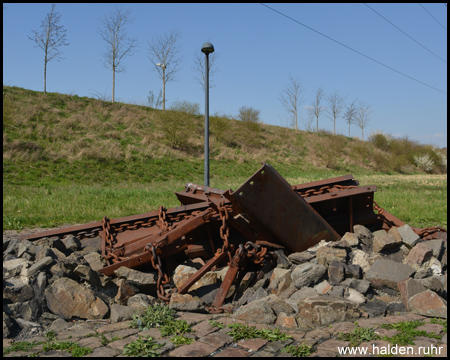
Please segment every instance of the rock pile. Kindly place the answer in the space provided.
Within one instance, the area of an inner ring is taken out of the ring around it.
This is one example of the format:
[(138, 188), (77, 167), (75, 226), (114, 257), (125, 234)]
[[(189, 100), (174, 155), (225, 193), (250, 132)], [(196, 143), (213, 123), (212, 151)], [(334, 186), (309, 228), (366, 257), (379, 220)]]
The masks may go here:
[[(232, 305), (232, 317), (240, 320), (289, 328), (308, 330), (335, 322), (406, 312), (432, 317), (447, 318), (447, 241), (440, 239), (424, 241), (407, 225), (387, 231), (381, 230), (373, 232), (361, 225), (355, 225), (352, 233), (348, 232), (337, 242), (322, 242), (303, 252), (286, 255), (281, 249), (276, 250), (277, 266), (257, 281), (255, 272), (248, 272), (238, 286), (232, 286), (227, 296), (226, 305)], [(45, 238), (32, 242), (4, 235), (3, 244), (3, 337), (25, 337), (44, 333), (46, 328), (59, 319), (109, 319), (112, 323), (130, 319), (134, 312), (160, 301), (156, 297), (156, 274), (152, 271), (140, 271), (123, 267), (115, 271), (116, 278), (109, 278), (95, 271), (104, 266), (104, 261), (99, 251), (100, 238), (87, 239), (80, 242), (70, 235), (63, 239)], [(169, 305), (173, 310), (182, 311), (203, 312), (212, 302), (226, 273), (226, 267), (206, 274), (184, 295), (172, 293)], [(178, 265), (173, 274), (173, 286), (180, 286), (203, 265), (201, 258)]]

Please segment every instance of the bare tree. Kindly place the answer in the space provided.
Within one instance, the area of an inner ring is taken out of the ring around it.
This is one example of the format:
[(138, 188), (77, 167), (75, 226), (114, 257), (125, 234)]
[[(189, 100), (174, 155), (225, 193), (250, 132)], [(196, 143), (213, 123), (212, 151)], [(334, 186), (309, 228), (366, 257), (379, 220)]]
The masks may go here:
[(344, 118), (349, 126), (349, 138), (350, 136), (350, 128), (351, 124), (355, 123), (356, 110), (356, 106), (355, 104), (357, 100), (355, 100), (351, 103), (346, 105), (345, 108)]
[(182, 61), (180, 54), (181, 51), (179, 43), (181, 36), (178, 31), (172, 31), (153, 38), (151, 43), (148, 41), (148, 57), (157, 72), (159, 77), (162, 81), (163, 87), (163, 98), (162, 102), (163, 106), (163, 110), (165, 110), (165, 104), (166, 100), (165, 93), (165, 89), (166, 83), (176, 80), (175, 75), (179, 70), (179, 67)]
[(334, 126), (333, 134), (335, 135), (336, 120), (340, 115), (341, 114), (343, 109), (345, 97), (341, 96), (338, 91), (334, 91), (326, 97), (329, 106), (328, 107), (327, 111), (330, 116), (330, 119), (333, 120)]
[(307, 116), (308, 117), (304, 120), (303, 121), (305, 128), (306, 131), (311, 132), (313, 131), (313, 125), (315, 114), (314, 115), (314, 110), (312, 106), (309, 106), (306, 108), (308, 113)]
[(303, 90), (300, 80), (296, 76), (295, 78), (289, 73), (289, 81), (288, 83), (282, 92), (279, 98), (282, 104), (291, 116), (292, 122), (292, 126), (298, 131), (298, 115), (299, 109), (301, 102), (301, 97)]
[[(205, 57), (205, 55), (199, 51), (194, 51), (194, 65), (192, 68), (194, 71), (194, 77), (197, 82), (201, 85), (203, 90), (205, 89), (206, 83)], [(217, 73), (219, 70), (217, 67), (217, 60), (219, 56), (218, 52), (213, 52), (208, 55), (209, 59), (209, 87), (211, 88), (216, 85), (211, 81), (213, 75)]]
[(370, 110), (370, 106), (362, 103), (358, 103), (356, 110), (355, 122), (358, 127), (362, 130), (362, 140), (364, 140), (364, 128), (366, 128), (370, 122), (369, 117), (369, 116), (372, 112), (372, 110)]
[(324, 95), (323, 89), (319, 88), (315, 91), (315, 103), (312, 104), (313, 108), (314, 115), (316, 116), (317, 123), (316, 130), (318, 134), (319, 126), (318, 127), (319, 120), (319, 116), (321, 112), (322, 112), (324, 108), (320, 105)]
[(41, 25), (41, 31), (32, 30), (33, 34), (29, 39), (35, 42), (37, 47), (41, 48), (44, 52), (44, 94), (46, 94), (46, 81), (47, 63), (54, 59), (58, 61), (62, 58), (62, 53), (61, 46), (66, 46), (70, 44), (66, 42), (66, 29), (61, 25), (59, 23), (61, 16), (59, 13), (55, 12), (55, 4), (52, 4), (51, 11), (46, 16)]
[(103, 54), (103, 63), (106, 68), (112, 70), (113, 74), (112, 83), (112, 101), (114, 104), (115, 94), (115, 74), (125, 71), (125, 68), (121, 62), (127, 56), (131, 56), (133, 53), (137, 45), (137, 39), (127, 37), (126, 30), (126, 26), (133, 22), (130, 18), (130, 11), (124, 11), (117, 9), (107, 15), (104, 15), (101, 19), (101, 25), (102, 27), (98, 32), (102, 38), (106, 43), (106, 50)]

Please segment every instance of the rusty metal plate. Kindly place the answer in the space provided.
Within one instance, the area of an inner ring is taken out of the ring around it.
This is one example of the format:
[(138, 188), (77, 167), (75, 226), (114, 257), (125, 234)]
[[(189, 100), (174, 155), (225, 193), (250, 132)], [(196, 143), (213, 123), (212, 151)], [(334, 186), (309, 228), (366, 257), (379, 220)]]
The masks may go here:
[(334, 241), (340, 238), (338, 234), (307, 202), (293, 191), (290, 184), (270, 165), (265, 164), (238, 189), (234, 193), (228, 192), (223, 194), (252, 220), (262, 224), (285, 246), (291, 251), (296, 252), (303, 251), (316, 244), (321, 240)]

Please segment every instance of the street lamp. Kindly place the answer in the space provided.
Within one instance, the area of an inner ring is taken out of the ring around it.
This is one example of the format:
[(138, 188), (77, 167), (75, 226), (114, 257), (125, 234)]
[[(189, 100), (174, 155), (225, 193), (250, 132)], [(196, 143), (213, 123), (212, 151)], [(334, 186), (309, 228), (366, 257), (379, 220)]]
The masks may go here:
[(166, 64), (157, 63), (156, 66), (158, 66), (162, 68), (163, 74), (162, 78), (163, 86), (163, 110), (165, 110), (165, 74)]
[(204, 185), (209, 187), (209, 59), (208, 57), (210, 53), (214, 52), (214, 48), (212, 44), (208, 42), (203, 44), (201, 51), (206, 55), (205, 64), (205, 77), (206, 81), (205, 86), (205, 140), (204, 159), (205, 157), (204, 164)]

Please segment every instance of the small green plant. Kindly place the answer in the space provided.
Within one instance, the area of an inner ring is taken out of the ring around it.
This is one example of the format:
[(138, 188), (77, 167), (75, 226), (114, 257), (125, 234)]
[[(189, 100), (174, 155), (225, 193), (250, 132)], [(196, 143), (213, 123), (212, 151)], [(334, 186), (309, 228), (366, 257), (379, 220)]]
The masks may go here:
[(314, 352), (312, 349), (312, 347), (304, 344), (300, 345), (289, 345), (283, 349), (281, 351), (286, 352), (294, 356), (299, 357), (305, 357), (310, 355)]
[(169, 322), (162, 326), (161, 327), (161, 336), (175, 335), (188, 333), (192, 332), (191, 326), (184, 320), (174, 320)]
[(217, 328), (222, 329), (226, 326), (225, 325), (218, 321), (212, 320), (208, 320), (209, 324), (213, 327), (219, 327)]
[(20, 219), (18, 219), (15, 217), (4, 216), (3, 219), (3, 230), (11, 229), (12, 230), (19, 230), (23, 229), (23, 225)]
[(52, 350), (68, 350), (74, 358), (75, 357), (81, 357), (86, 355), (90, 353), (92, 353), (92, 349), (85, 347), (83, 347), (78, 344), (74, 342), (68, 341), (64, 341), (60, 342), (52, 342), (44, 343), (43, 347), (43, 351), (46, 352)]
[(189, 338), (182, 335), (177, 335), (173, 337), (172, 336), (171, 340), (174, 345), (187, 345), (191, 344), (194, 340), (193, 338)]
[(142, 314), (138, 312), (133, 315), (130, 327), (139, 328), (142, 332), (151, 328), (157, 328), (174, 321), (175, 311), (168, 308), (166, 305), (157, 304), (148, 307)]
[(45, 334), (45, 337), (50, 341), (52, 341), (56, 336), (56, 332), (52, 330), (51, 330), (49, 331)]
[(165, 343), (161, 344), (156, 342), (151, 336), (144, 338), (140, 335), (138, 340), (136, 340), (124, 346), (124, 351), (123, 349), (122, 355), (137, 357), (145, 356), (150, 357), (156, 357), (160, 355), (157, 350), (165, 345)]
[(446, 333), (447, 333), (447, 319), (433, 318), (431, 318), (430, 321), (431, 324), (438, 324), (444, 326), (443, 330), (442, 331)]
[(354, 347), (358, 346), (361, 342), (380, 339), (380, 337), (376, 334), (374, 329), (370, 328), (364, 328), (360, 327), (356, 321), (354, 330), (348, 333), (338, 333), (338, 340), (350, 341), (350, 345)]
[(381, 328), (388, 329), (395, 329), (400, 332), (390, 338), (386, 336), (381, 339), (395, 344), (404, 346), (407, 345), (414, 345), (414, 340), (416, 336), (422, 336), (439, 339), (442, 337), (438, 334), (433, 333), (428, 333), (423, 330), (416, 330), (417, 327), (424, 324), (424, 322), (420, 320), (416, 320), (412, 321), (406, 321), (390, 324), (383, 324)]
[(24, 341), (15, 341), (8, 347), (4, 349), (3, 350), (3, 355), (5, 355), (15, 351), (30, 351), (34, 346), (42, 344), (42, 342), (38, 342), (34, 341), (32, 342)]
[(229, 336), (233, 337), (233, 341), (236, 342), (240, 340), (258, 338), (265, 339), (270, 341), (285, 340), (293, 338), (285, 333), (281, 333), (278, 328), (274, 330), (266, 329), (262, 329), (258, 330), (255, 326), (252, 326), (236, 323), (227, 326), (232, 329), (228, 334)]

